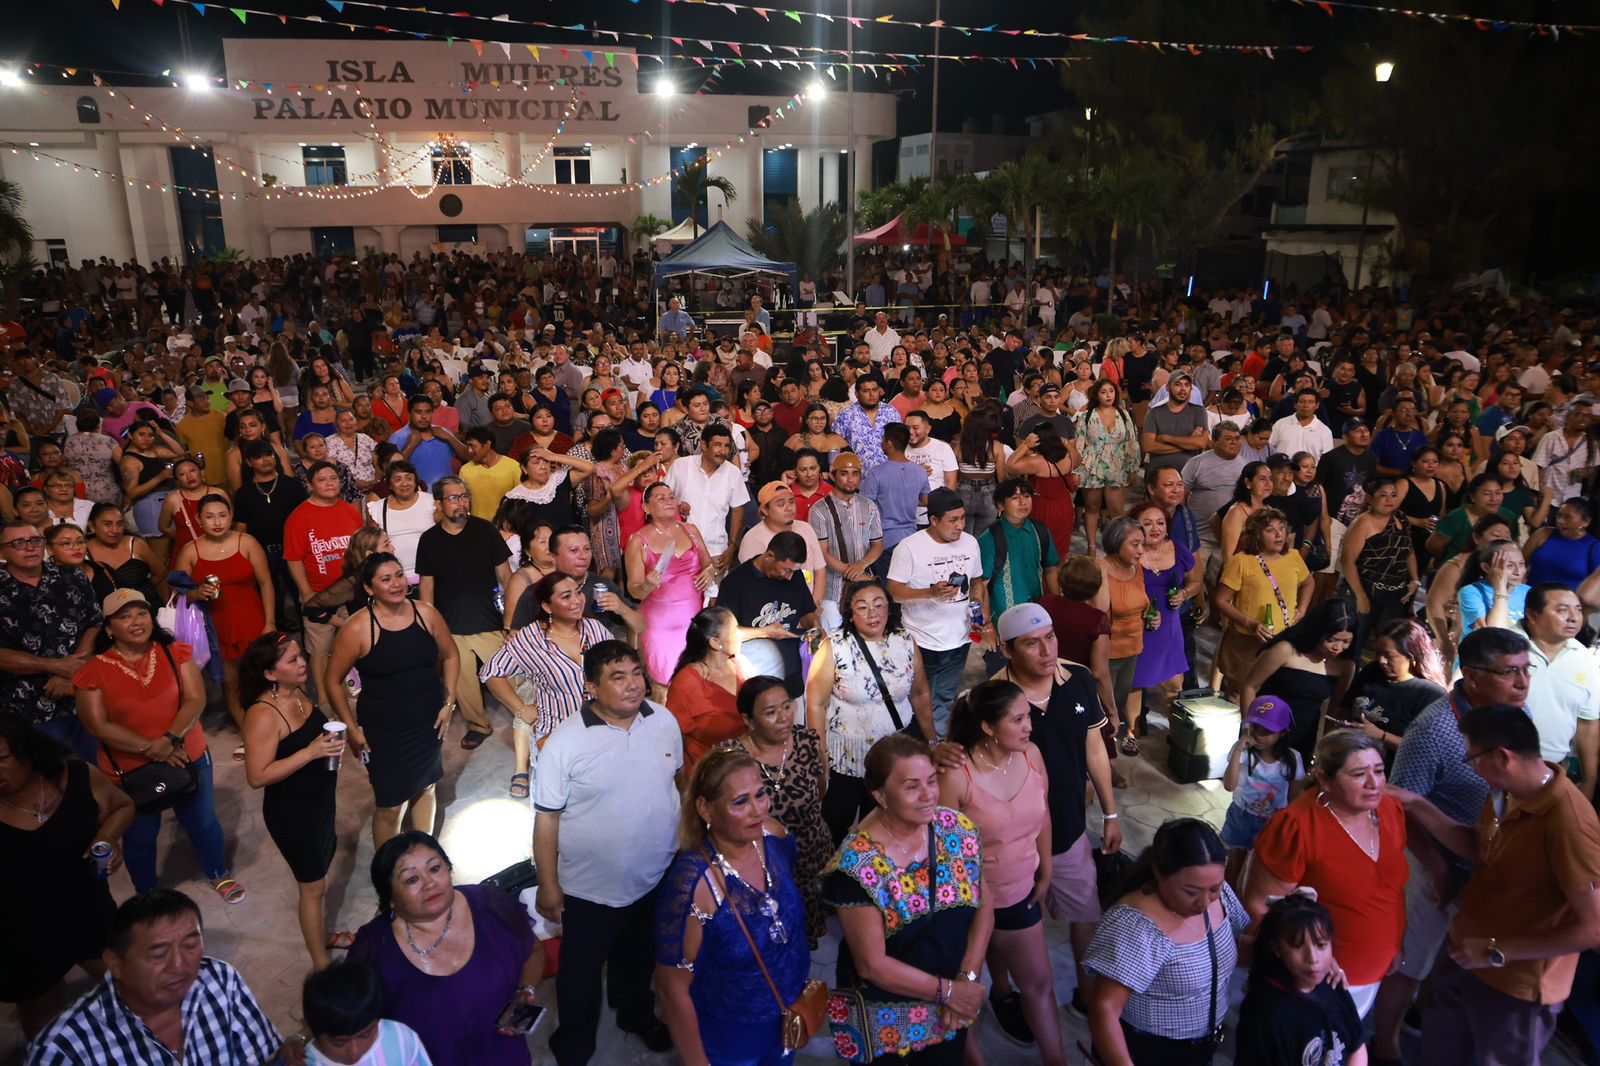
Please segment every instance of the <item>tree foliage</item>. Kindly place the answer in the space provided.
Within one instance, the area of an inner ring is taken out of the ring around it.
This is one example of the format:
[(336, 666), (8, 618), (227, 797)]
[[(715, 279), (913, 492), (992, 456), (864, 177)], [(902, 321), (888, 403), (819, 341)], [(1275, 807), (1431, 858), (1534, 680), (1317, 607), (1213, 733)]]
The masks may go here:
[(641, 214), (635, 218), (629, 229), (630, 234), (636, 241), (647, 242), (660, 233), (670, 228), (671, 222), (651, 214)]
[(775, 261), (795, 263), (799, 270), (818, 279), (844, 262), (845, 220), (837, 204), (827, 203), (809, 212), (803, 211), (797, 198), (788, 198), (783, 211), (775, 215), (767, 226), (754, 217), (747, 221), (747, 239), (755, 250)]
[(708, 209), (709, 191), (714, 189), (721, 193), (725, 202), (730, 203), (737, 199), (735, 187), (727, 177), (721, 175), (713, 176), (708, 173), (706, 160), (702, 158), (686, 167), (675, 181), (675, 188), (681, 198), (691, 205), (690, 216), (693, 221), (692, 232), (698, 237), (699, 215), (702, 208)]

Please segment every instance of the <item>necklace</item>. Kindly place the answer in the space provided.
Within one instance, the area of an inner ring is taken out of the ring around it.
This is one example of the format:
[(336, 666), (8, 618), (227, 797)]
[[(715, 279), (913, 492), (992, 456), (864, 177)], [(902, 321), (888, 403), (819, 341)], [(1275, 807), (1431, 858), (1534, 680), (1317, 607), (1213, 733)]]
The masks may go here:
[(124, 657), (113, 650), (100, 657), (125, 674), (139, 683), (141, 687), (148, 687), (154, 677), (156, 662), (155, 646), (152, 641), (142, 672), (130, 667)]
[(771, 922), (767, 935), (774, 944), (786, 944), (790, 935), (787, 927), (780, 917), (781, 907), (772, 894), (772, 880), (765, 856), (764, 840), (756, 840), (754, 847), (762, 870), (763, 886), (760, 890), (749, 883), (728, 861), (717, 847), (713, 836), (708, 832), (707, 837), (714, 860), (730, 886), (733, 881), (737, 881), (758, 898), (757, 911)]
[(790, 752), (789, 741), (785, 741), (779, 745), (780, 759), (778, 765), (774, 768), (762, 758), (759, 746), (755, 742), (753, 736), (747, 735), (741, 741), (741, 745), (754, 758), (763, 777), (767, 782), (771, 791), (776, 792), (780, 790), (788, 771), (787, 762)]
[[(996, 772), (1002, 774), (1007, 773), (1015, 758), (1016, 752), (1012, 751), (1008, 756), (1003, 766), (992, 758), (985, 758), (980, 761), (988, 763), (990, 768)], [(979, 750), (975, 748), (973, 752), (974, 759), (978, 759), (979, 754)]]
[(438, 950), (449, 933), (453, 922), (454, 900), (452, 893), (452, 901), (448, 910), (444, 927), (432, 945), (425, 949), (418, 947), (412, 936), (412, 927), (409, 921), (405, 922), (405, 928), (407, 943), (411, 950), (421, 959), (426, 959)]
[(262, 488), (260, 482), (251, 482), (265, 499), (270, 506), (272, 500), (272, 495), (276, 490), (281, 479), (281, 474), (275, 473), (270, 488)]
[(39, 788), (39, 803), (31, 809), (0, 798), (0, 804), (26, 813), (33, 817), (37, 824), (42, 825), (48, 820), (49, 814), (45, 812), (46, 800), (46, 793), (44, 780), (41, 776), (38, 780)]
[(1342, 816), (1332, 808), (1331, 804), (1325, 804), (1329, 812), (1354, 843), (1374, 862), (1378, 861), (1381, 844), (1376, 833), (1379, 823), (1376, 811), (1368, 812), (1368, 819), (1374, 830), (1374, 840), (1370, 847), (1355, 835)]

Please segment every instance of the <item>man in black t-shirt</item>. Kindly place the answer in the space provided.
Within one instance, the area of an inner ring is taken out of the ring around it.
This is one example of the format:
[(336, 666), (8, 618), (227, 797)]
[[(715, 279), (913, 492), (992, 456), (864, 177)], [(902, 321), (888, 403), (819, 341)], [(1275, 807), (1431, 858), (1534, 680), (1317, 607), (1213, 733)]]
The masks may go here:
[(477, 749), (492, 732), (478, 680), (479, 668), (493, 657), (505, 640), (502, 615), (495, 602), (495, 587), (506, 588), (510, 583), (509, 547), (490, 522), (471, 514), (471, 489), (459, 477), (449, 476), (437, 480), (431, 488), (442, 515), (438, 524), (421, 534), (417, 545), (416, 571), (420, 578), (419, 597), (437, 608), (449, 627), (459, 654), (456, 697), (468, 727), (460, 745), (467, 750)]
[(804, 693), (805, 679), (802, 671), (799, 636), (817, 625), (817, 606), (801, 572), (807, 555), (806, 541), (791, 529), (775, 534), (764, 553), (735, 567), (720, 584), (716, 605), (731, 610), (742, 629), (742, 654), (758, 672), (784, 677), (790, 697), (798, 698)]
[(244, 441), (240, 446), (241, 462), (248, 475), (234, 499), (235, 525), (255, 538), (263, 548), (273, 580), (277, 603), (276, 617), (284, 631), (292, 630), (299, 617), (299, 603), (293, 582), (283, 556), (285, 523), (292, 512), (307, 499), (307, 492), (298, 478), (280, 473), (275, 448), (266, 440)]

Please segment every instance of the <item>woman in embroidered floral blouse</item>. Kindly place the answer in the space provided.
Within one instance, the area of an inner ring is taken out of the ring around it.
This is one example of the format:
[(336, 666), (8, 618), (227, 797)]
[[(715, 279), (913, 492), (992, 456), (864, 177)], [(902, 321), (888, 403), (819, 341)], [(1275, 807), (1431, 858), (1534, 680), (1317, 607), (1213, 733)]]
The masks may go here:
[(865, 785), (879, 806), (864, 818), (823, 871), (823, 900), (837, 908), (843, 934), (829, 1016), (839, 1058), (952, 1066), (963, 1061), (967, 1029), (980, 1011), (986, 991), (977, 981), (994, 924), (993, 906), (982, 886), (982, 859), (976, 827), (961, 813), (938, 805), (939, 783), (930, 752), (923, 742), (898, 732), (877, 741), (865, 758)]

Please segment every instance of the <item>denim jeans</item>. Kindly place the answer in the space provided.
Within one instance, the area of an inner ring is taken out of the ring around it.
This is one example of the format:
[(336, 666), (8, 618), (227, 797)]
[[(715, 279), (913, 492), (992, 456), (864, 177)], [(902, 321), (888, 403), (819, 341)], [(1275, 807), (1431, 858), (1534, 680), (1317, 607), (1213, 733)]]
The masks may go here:
[[(205, 877), (212, 882), (227, 876), (224, 834), (215, 810), (212, 761), (208, 750), (195, 764), (200, 779), (195, 795), (171, 809), (201, 858)], [(123, 838), (125, 861), (136, 891), (143, 892), (156, 887), (158, 882), (156, 846), (161, 827), (162, 813), (137, 816)]]
[[(963, 644), (955, 648), (941, 651), (921, 648), (923, 666), (931, 689), (933, 717), (938, 737), (947, 737), (952, 710), (965, 670), (970, 644)], [(931, 743), (935, 738), (924, 738)]]

